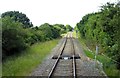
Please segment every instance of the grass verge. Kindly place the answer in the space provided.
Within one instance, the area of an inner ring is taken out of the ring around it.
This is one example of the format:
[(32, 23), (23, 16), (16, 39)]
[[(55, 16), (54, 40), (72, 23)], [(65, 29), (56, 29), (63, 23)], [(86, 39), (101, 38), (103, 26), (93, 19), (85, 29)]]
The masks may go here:
[[(120, 72), (116, 67), (116, 63), (113, 61), (108, 57), (103, 55), (97, 55), (96, 59), (103, 64), (103, 69), (104, 71), (107, 75), (108, 76), (111, 78), (120, 78)], [(80, 33), (79, 35), (79, 41), (81, 44), (83, 48), (85, 53), (89, 58), (94, 59), (95, 55), (95, 52), (91, 52), (90, 49), (89, 51), (85, 43), (85, 40), (80, 37)]]
[(3, 61), (2, 70), (2, 75), (5, 76), (28, 76), (32, 70), (38, 66), (43, 60), (46, 56), (47, 55), (51, 52), (51, 51), (58, 43), (59, 39), (57, 39), (53, 40), (44, 42), (37, 43), (32, 46), (23, 52), (21, 55), (17, 56), (12, 56), (8, 58), (4, 63)]
[[(96, 59), (102, 63), (103, 65), (103, 69), (104, 71), (107, 75), (108, 76), (111, 78), (120, 78), (120, 71), (118, 70), (117, 70), (115, 62), (114, 62), (106, 56), (102, 55), (97, 55)], [(89, 58), (94, 59), (94, 55), (95, 57), (94, 53), (87, 50), (84, 50), (85, 53)]]

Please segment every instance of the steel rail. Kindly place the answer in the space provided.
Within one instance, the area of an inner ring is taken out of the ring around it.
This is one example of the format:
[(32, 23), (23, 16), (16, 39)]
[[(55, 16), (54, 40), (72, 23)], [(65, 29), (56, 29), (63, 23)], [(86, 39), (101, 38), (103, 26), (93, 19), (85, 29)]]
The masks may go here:
[(72, 45), (73, 57), (72, 55), (73, 59), (73, 64), (72, 62), (73, 66), (73, 78), (76, 78), (76, 66), (75, 55), (75, 51), (74, 44), (72, 38), (73, 38), (72, 35), (72, 33), (70, 39), (71, 39)]
[(55, 63), (52, 68), (48, 76), (48, 78), (51, 78), (54, 71), (59, 61), (60, 57), (62, 54), (64, 50), (67, 40), (68, 33), (65, 38), (65, 40), (62, 46), (62, 50), (61, 50), (59, 55), (56, 61), (55, 62)]

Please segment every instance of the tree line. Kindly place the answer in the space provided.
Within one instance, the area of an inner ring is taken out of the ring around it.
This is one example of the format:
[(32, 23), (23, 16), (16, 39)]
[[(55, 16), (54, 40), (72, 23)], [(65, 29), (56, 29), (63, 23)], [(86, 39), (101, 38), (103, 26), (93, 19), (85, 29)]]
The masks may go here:
[[(110, 3), (108, 3), (106, 4), (102, 6), (101, 5), (101, 10), (99, 12), (93, 13), (88, 14), (83, 17), (81, 21), (76, 24), (76, 29), (77, 27), (79, 31), (82, 38), (85, 39), (88, 46), (93, 46), (95, 47), (96, 45), (99, 46), (99, 50), (100, 52), (98, 53), (102, 54), (100, 53), (106, 54), (113, 59), (120, 63), (120, 52), (119, 48), (120, 48), (119, 46), (120, 42), (119, 44), (120, 36), (120, 31), (119, 33), (120, 29), (119, 30), (120, 26), (120, 4)], [(119, 68), (120, 70), (120, 64), (117, 64), (117, 68)]]
[(62, 24), (57, 24), (51, 25), (47, 23), (45, 23), (39, 26), (33, 26), (32, 22), (30, 22), (30, 19), (24, 14), (18, 11), (7, 11), (9, 12), (2, 13), (0, 20), (1, 22), (2, 20), (2, 56), (3, 60), (9, 56), (19, 53), (20, 53), (27, 48), (32, 45), (38, 42), (41, 42), (54, 39), (59, 38), (61, 34), (65, 33), (69, 30), (70, 31), (72, 30), (68, 28), (72, 28), (71, 26), (69, 27)]

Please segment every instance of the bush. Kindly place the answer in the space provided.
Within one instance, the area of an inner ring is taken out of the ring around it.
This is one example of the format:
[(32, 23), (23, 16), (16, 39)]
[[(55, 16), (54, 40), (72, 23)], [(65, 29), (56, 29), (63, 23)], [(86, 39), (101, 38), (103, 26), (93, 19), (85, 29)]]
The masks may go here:
[(13, 20), (9, 17), (4, 17), (6, 18), (2, 18), (2, 43), (3, 57), (5, 57), (5, 55), (11, 55), (15, 53), (16, 52), (20, 52), (20, 51), (25, 49), (27, 46), (26, 42), (25, 44), (24, 36), (22, 35), (26, 35), (22, 33), (24, 33), (24, 29), (22, 28), (22, 24), (18, 22), (12, 21)]
[(114, 59), (118, 62), (120, 63), (119, 58), (120, 60), (120, 53), (118, 49), (119, 49), (118, 43), (119, 39), (119, 35), (118, 35), (120, 24), (119, 19), (120, 21), (120, 9), (119, 4), (115, 4), (107, 3), (107, 4), (101, 7), (101, 12), (98, 12), (85, 15), (79, 23), (77, 23), (77, 27), (80, 32), (80, 33), (82, 37), (82, 38), (86, 39), (87, 42), (90, 41), (88, 42), (92, 41), (91, 43), (95, 45), (95, 46), (92, 47), (94, 47), (97, 45), (99, 45), (99, 46), (102, 50), (101, 49), (101, 53), (106, 53), (104, 54), (110, 55), (108, 56)]
[[(34, 27), (31, 28), (32, 25), (29, 20), (26, 16), (27, 15), (14, 11), (15, 12), (11, 11), (10, 12), (6, 12), (2, 14), (2, 18), (0, 20), (2, 20), (2, 53), (3, 59), (7, 57), (8, 56), (18, 53), (19, 53), (23, 50), (35, 43), (42, 41), (44, 41), (54, 39), (60, 37), (60, 30), (55, 27), (54, 26), (47, 23), (40, 25), (42, 26), (36, 27), (38, 26)], [(24, 22), (28, 19), (27, 23)], [(18, 17), (19, 19), (16, 18)], [(25, 17), (23, 18), (20, 17)]]
[(17, 21), (21, 23), (22, 23), (24, 28), (29, 28), (33, 26), (33, 25), (30, 21), (28, 17), (24, 14), (19, 12), (20, 11), (9, 11), (4, 13), (0, 16), (3, 18), (7, 16), (11, 17), (13, 21)]
[(67, 32), (66, 29), (66, 27), (64, 25), (60, 24), (57, 24), (53, 25), (54, 27), (55, 28), (58, 30), (59, 34), (63, 34)]
[(45, 40), (49, 40), (60, 37), (59, 29), (55, 28), (54, 26), (50, 25), (47, 23), (43, 24), (39, 27), (39, 29), (38, 30), (43, 32), (41, 33), (43, 33), (45, 37), (44, 36)]

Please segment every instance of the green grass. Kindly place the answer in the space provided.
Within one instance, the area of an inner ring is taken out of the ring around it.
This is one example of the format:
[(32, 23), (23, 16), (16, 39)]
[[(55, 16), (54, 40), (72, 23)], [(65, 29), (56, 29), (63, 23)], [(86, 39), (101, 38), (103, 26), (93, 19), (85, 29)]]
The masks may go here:
[[(120, 73), (120, 71), (117, 70), (116, 65), (113, 61), (106, 56), (101, 55), (97, 55), (97, 58), (95, 58), (103, 64), (103, 69), (104, 71), (107, 75), (108, 76), (111, 78), (113, 78), (114, 75), (115, 77), (116, 78), (119, 78), (120, 77)], [(94, 53), (87, 50), (84, 50), (85, 54), (92, 59), (94, 59), (94, 55), (95, 57)], [(119, 77), (117, 77), (115, 76), (119, 76)]]
[(0, 78), (1, 78), (2, 74), (2, 63), (0, 63)]
[(73, 34), (72, 34), (74, 38), (78, 38), (76, 36), (76, 31), (73, 31)]
[(2, 74), (4, 76), (28, 76), (32, 70), (36, 68), (43, 60), (46, 56), (47, 55), (51, 52), (51, 50), (55, 47), (59, 40), (60, 39), (55, 39), (57, 40), (53, 40), (44, 42), (37, 43), (32, 46), (25, 51), (20, 55), (18, 56), (13, 56), (8, 58), (10, 59), (7, 59), (4, 63), (3, 61), (2, 71), (3, 69)]
[(94, 54), (87, 50), (84, 50), (85, 54), (89, 57), (93, 59), (94, 59)]
[[(116, 63), (111, 60), (111, 59), (106, 56), (101, 55), (97, 55), (97, 58), (95, 58), (103, 64), (103, 69), (104, 71), (107, 75), (108, 76), (111, 78), (120, 78), (120, 72), (116, 67)], [(85, 43), (86, 43), (86, 41), (80, 37), (80, 33), (79, 35), (79, 41), (82, 46), (82, 48), (83, 48), (85, 53), (89, 58), (94, 59), (95, 57), (95, 51), (94, 53), (95, 50), (91, 52), (92, 51), (89, 51)]]
[(63, 33), (64, 34), (61, 34), (62, 39), (67, 33)]

